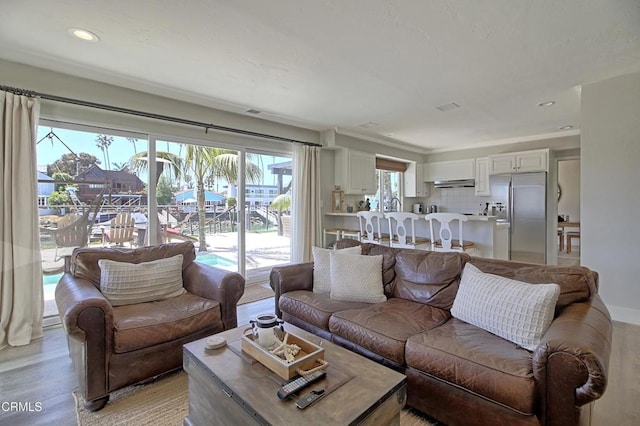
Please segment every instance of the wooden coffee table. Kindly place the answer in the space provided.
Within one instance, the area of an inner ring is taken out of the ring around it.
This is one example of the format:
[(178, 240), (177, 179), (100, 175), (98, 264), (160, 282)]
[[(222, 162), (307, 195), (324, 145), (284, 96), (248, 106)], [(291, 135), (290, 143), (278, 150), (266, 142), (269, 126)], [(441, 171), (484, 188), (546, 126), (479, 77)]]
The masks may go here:
[[(184, 370), (188, 373), (189, 391), (189, 415), (184, 421), (185, 425), (239, 424), (248, 425), (254, 424), (293, 425), (363, 424), (368, 425), (399, 424), (400, 412), (406, 401), (406, 376), (289, 324), (285, 324), (285, 330), (324, 347), (326, 360), (329, 364), (326, 377), (301, 391), (300, 395), (284, 401), (277, 398), (277, 391), (284, 380), (240, 350), (241, 333), (245, 326), (217, 334), (226, 338), (228, 343), (223, 349), (205, 350), (205, 338), (183, 346)], [(325, 395), (303, 411), (294, 405), (298, 398), (317, 388), (326, 388)]]

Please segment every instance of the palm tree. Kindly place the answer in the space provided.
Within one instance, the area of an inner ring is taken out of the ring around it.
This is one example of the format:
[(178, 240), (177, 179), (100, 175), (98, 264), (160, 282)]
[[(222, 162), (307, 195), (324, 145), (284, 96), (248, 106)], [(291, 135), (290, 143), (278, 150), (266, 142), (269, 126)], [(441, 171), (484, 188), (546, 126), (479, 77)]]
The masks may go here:
[(137, 154), (136, 142), (139, 140), (136, 138), (130, 137), (126, 137), (126, 138), (129, 142), (133, 144), (134, 151), (134, 155)]
[(282, 211), (287, 210), (291, 207), (291, 196), (285, 193), (277, 196), (270, 202), (270, 207), (278, 211), (278, 235), (281, 236), (283, 235), (283, 229), (284, 227), (282, 221)]
[[(183, 168), (183, 162), (182, 158), (175, 154), (169, 152), (157, 151), (156, 154), (156, 171), (155, 182), (157, 187), (159, 180), (165, 169), (165, 164), (168, 168), (166, 170), (171, 175), (177, 179), (181, 176)], [(138, 172), (146, 171), (148, 168), (148, 155), (146, 151), (141, 151), (130, 158), (129, 162), (131, 170)]]
[(102, 150), (105, 162), (105, 166), (109, 169), (110, 162), (108, 150), (109, 147), (114, 140), (113, 136), (102, 134), (96, 137), (96, 146)]
[(112, 165), (114, 169), (120, 171), (124, 169), (128, 164), (128, 162), (124, 161), (126, 162), (113, 162)]
[[(206, 240), (205, 231), (206, 223), (205, 182), (210, 175), (219, 178), (223, 178), (230, 184), (236, 184), (239, 176), (238, 155), (237, 151), (193, 145), (187, 145), (186, 150), (185, 165), (192, 173), (196, 181), (198, 214), (199, 222), (199, 252), (206, 251)], [(247, 181), (252, 182), (259, 181), (262, 176), (262, 171), (258, 166), (247, 160), (245, 167)]]

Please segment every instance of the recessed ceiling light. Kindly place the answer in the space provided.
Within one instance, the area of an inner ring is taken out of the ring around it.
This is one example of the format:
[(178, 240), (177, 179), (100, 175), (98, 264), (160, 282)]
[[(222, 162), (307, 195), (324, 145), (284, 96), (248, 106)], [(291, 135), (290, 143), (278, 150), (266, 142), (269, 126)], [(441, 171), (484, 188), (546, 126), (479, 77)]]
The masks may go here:
[(444, 112), (459, 108), (460, 108), (460, 105), (454, 102), (451, 103), (435, 107), (439, 110)]
[(540, 107), (545, 107), (554, 105), (557, 102), (552, 100), (550, 101), (542, 102), (537, 105)]
[(569, 130), (574, 128), (575, 127), (571, 125), (567, 125), (562, 127), (558, 128), (561, 130)]
[(361, 127), (366, 128), (370, 128), (379, 126), (379, 124), (375, 122), (370, 121), (359, 125)]
[(76, 38), (80, 39), (84, 41), (94, 42), (98, 42), (100, 40), (98, 36), (94, 33), (84, 29), (76, 28), (70, 28), (68, 31), (70, 35), (71, 35)]

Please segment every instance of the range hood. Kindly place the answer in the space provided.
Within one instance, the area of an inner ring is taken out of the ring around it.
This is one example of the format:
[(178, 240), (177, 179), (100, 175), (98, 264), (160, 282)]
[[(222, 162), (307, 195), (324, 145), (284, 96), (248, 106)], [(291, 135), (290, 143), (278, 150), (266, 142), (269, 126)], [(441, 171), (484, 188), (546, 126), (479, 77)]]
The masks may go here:
[(434, 181), (434, 188), (458, 188), (471, 187), (475, 187), (475, 180), (471, 179), (464, 179), (460, 180), (448, 180)]

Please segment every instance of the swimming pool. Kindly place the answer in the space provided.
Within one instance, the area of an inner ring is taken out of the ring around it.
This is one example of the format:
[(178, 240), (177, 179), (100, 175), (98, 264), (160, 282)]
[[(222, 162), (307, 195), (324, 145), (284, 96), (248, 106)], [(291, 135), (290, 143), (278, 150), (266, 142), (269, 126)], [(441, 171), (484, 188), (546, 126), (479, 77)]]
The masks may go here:
[(234, 271), (237, 269), (237, 265), (235, 261), (219, 256), (215, 254), (207, 253), (197, 255), (196, 261), (207, 265), (214, 266), (225, 269)]

